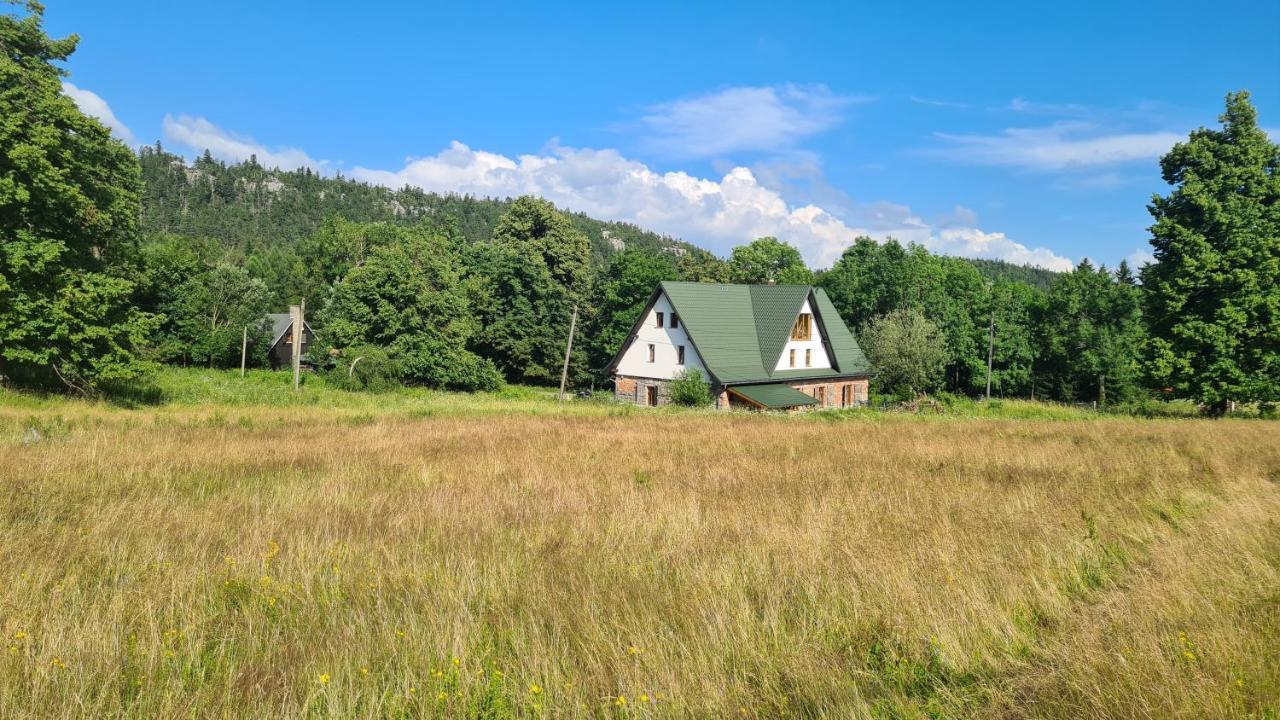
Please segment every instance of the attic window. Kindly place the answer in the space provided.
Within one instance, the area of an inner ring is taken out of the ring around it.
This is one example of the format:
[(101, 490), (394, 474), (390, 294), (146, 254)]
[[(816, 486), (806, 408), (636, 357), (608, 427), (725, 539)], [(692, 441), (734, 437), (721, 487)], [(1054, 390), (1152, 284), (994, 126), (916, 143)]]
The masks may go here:
[(664, 312), (656, 312), (656, 324), (655, 326), (659, 328), (663, 327), (664, 321)]
[(681, 345), (677, 345), (677, 365), (685, 365), (685, 346)]
[(679, 327), (679, 321), (677, 313), (672, 312), (670, 316), (670, 323), (669, 327), (674, 329)]
[(796, 367), (796, 349), (790, 349), (789, 354), (789, 363), (792, 368)]
[(812, 349), (805, 349), (805, 367), (812, 367)]
[(811, 314), (807, 313), (801, 313), (798, 317), (791, 333), (791, 340), (797, 340), (804, 341), (811, 340), (812, 336), (811, 327)]
[(652, 363), (655, 362), (655, 344), (650, 343), (648, 346), (648, 362)]

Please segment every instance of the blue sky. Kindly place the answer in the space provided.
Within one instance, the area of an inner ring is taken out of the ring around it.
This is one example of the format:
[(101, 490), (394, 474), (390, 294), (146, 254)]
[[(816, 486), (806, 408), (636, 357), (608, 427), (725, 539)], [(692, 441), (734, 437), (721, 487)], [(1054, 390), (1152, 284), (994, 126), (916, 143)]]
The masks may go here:
[(1006, 259), (1061, 269), (1085, 256), (1109, 264), (1144, 256), (1150, 193), (1164, 191), (1157, 157), (1194, 127), (1215, 124), (1227, 90), (1250, 89), (1264, 126), (1280, 137), (1280, 2), (984, 3), (979, 11), (959, 3), (847, 3), (825, 7), (773, 2), (713, 5), (565, 3), (556, 8), (472, 3), (113, 3), (49, 0), (45, 26), (55, 35), (79, 32), (83, 41), (70, 63), (67, 92), (133, 142), (160, 142), (190, 157), (206, 147), (229, 162), (256, 153), (263, 164), (304, 165), (373, 182), (502, 196), (532, 192), (601, 218), (624, 220), (684, 238), (721, 253), (758, 235), (774, 234), (799, 246), (813, 266), (828, 266), (857, 233), (920, 242), (939, 252)]

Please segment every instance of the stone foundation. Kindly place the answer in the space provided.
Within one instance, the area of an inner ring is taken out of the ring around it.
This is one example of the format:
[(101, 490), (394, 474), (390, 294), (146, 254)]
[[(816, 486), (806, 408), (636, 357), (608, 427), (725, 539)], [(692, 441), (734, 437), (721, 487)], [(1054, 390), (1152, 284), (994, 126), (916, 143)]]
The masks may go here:
[(670, 403), (669, 381), (656, 379), (625, 376), (615, 376), (615, 399), (621, 402), (626, 402), (644, 406), (653, 405), (650, 401), (650, 388), (654, 388), (656, 392), (656, 405), (661, 406)]
[(868, 389), (869, 381), (865, 379), (846, 380), (842, 379), (836, 379), (832, 381), (789, 383), (792, 387), (805, 394), (819, 400), (819, 404), (814, 406), (807, 406), (813, 409), (853, 407), (866, 405), (868, 401)]
[[(790, 386), (820, 401), (818, 406), (801, 406), (797, 411), (825, 408), (853, 407), (866, 405), (868, 401), (868, 380), (864, 378), (858, 379), (838, 379), (827, 381), (793, 382)], [(656, 405), (665, 405), (670, 402), (669, 381), (656, 379), (617, 375), (615, 379), (615, 400), (645, 406), (650, 405), (650, 388), (656, 388)], [(716, 385), (712, 390), (716, 408), (722, 410), (750, 408), (750, 404), (738, 399), (731, 402), (728, 389)]]

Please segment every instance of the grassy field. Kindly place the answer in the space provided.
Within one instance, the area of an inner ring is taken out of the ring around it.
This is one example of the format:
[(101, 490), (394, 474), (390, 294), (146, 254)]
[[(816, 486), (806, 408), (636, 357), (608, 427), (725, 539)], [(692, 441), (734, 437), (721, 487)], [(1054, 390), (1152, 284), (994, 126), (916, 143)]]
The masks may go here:
[(406, 390), (385, 395), (347, 394), (312, 382), (296, 397), (281, 374), (165, 373), (155, 404), (131, 407), (0, 393), (0, 718), (119, 717), (691, 717), (1276, 718), (1280, 698), (1280, 423), (1252, 420), (1134, 420), (1022, 402), (930, 418), (857, 411), (786, 417), (634, 409), (601, 402), (556, 403), (545, 390), (515, 389), (488, 397)]

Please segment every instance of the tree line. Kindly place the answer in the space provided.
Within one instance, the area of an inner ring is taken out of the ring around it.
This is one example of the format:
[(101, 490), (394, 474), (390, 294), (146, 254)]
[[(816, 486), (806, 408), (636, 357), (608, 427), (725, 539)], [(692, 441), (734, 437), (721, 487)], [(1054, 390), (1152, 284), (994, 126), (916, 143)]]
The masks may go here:
[(237, 366), (242, 333), (249, 334), (252, 362), (263, 362), (269, 330), (265, 316), (305, 297), (321, 341), (311, 361), (357, 388), (402, 382), (481, 391), (507, 382), (553, 383), (559, 376), (571, 313), (579, 310), (581, 334), (570, 360), (570, 376), (579, 387), (606, 380), (602, 372), (659, 281), (812, 283), (824, 288), (877, 365), (876, 389), (901, 396), (938, 391), (1109, 403), (1150, 397), (1195, 399), (1216, 414), (1233, 401), (1273, 403), (1280, 390), (1280, 149), (1261, 131), (1246, 92), (1229, 94), (1220, 129), (1198, 129), (1160, 162), (1171, 192), (1151, 202), (1153, 261), (1136, 274), (1124, 262), (1112, 269), (1083, 261), (1069, 274), (933, 255), (923, 247), (858, 238), (829, 270), (808, 269), (795, 247), (771, 237), (737, 246), (726, 260), (679, 240), (562, 211), (542, 199), (489, 200), (374, 187), (310, 172), (267, 170), (253, 160), (228, 166), (205, 154), (190, 165), (156, 145), (133, 153), (61, 93), (61, 63), (75, 50), (76, 38), (49, 39), (36, 6), (23, 17), (0, 15), (0, 183), (0, 375), (6, 383), (96, 393), (140, 382), (159, 363)]

